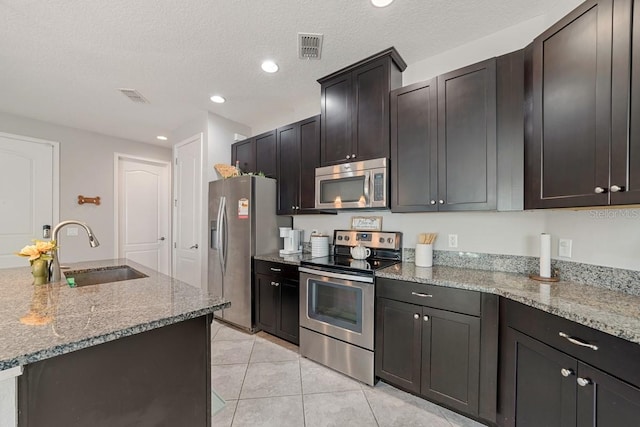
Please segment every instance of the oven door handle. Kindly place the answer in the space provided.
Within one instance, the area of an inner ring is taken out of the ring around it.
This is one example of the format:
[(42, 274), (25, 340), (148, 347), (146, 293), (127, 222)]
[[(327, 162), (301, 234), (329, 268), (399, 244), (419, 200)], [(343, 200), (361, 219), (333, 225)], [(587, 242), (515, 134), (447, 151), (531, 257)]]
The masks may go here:
[(353, 275), (332, 272), (306, 268), (307, 267), (299, 267), (299, 272), (302, 272), (322, 277), (326, 277), (345, 280), (361, 282), (366, 283), (374, 283), (374, 277), (368, 277)]

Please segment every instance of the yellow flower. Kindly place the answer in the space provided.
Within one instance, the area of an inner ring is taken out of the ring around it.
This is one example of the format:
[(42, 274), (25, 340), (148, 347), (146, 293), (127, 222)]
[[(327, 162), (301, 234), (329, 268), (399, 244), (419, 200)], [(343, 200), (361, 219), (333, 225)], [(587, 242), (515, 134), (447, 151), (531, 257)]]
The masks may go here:
[(54, 249), (55, 247), (55, 242), (51, 241), (42, 241), (36, 240), (35, 248), (41, 253), (46, 253)]
[(41, 254), (41, 252), (37, 249), (36, 245), (28, 245), (23, 248), (22, 248), (18, 254), (18, 255), (22, 256), (29, 257), (29, 260), (32, 261), (39, 258)]

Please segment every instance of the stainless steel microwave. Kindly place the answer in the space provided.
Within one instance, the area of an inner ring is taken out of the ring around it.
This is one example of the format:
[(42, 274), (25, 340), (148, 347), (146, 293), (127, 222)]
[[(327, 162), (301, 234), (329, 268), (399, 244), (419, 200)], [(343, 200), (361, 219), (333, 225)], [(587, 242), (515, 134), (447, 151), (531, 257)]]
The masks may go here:
[(383, 209), (388, 207), (387, 199), (388, 191), (388, 158), (377, 159), (347, 163), (331, 166), (316, 168), (315, 179), (315, 209), (367, 209), (378, 208)]

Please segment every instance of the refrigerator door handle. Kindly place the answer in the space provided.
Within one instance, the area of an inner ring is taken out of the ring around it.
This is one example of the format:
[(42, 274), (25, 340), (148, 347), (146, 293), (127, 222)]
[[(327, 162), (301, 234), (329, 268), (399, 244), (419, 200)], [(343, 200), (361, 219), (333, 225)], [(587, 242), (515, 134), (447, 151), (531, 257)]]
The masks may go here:
[(227, 246), (227, 228), (226, 201), (226, 197), (222, 195), (221, 200), (220, 214), (219, 235), (219, 248), (221, 271), (224, 276), (226, 270)]

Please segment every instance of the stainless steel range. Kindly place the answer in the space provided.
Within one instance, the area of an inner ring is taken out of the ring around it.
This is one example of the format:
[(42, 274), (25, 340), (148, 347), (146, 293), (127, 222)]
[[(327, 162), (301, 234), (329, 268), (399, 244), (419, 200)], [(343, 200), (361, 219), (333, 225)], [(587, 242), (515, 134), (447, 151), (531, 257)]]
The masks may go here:
[[(374, 385), (374, 317), (375, 313), (374, 306), (375, 296), (374, 271), (400, 262), (402, 258), (402, 232), (370, 232), (346, 230), (335, 230), (334, 235), (334, 248), (333, 255), (300, 262), (300, 353), (304, 356), (370, 385)], [(351, 248), (359, 245), (369, 248), (372, 254), (365, 259), (352, 259)]]

